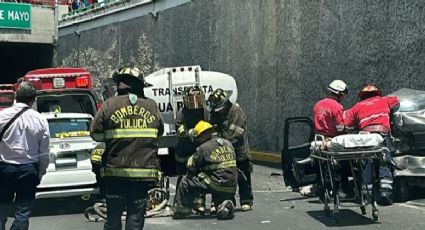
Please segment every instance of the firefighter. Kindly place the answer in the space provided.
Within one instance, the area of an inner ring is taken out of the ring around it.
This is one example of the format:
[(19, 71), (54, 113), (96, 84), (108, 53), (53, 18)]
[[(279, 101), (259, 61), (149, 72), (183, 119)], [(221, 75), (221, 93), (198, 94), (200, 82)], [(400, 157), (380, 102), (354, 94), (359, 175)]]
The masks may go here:
[(218, 137), (216, 132), (211, 124), (205, 121), (199, 121), (194, 128), (194, 134), (198, 143), (200, 144), (195, 153), (187, 161), (188, 175), (183, 177), (177, 189), (173, 218), (176, 219), (190, 216), (193, 205), (193, 200), (200, 194), (211, 193), (215, 205), (218, 205), (217, 210), (217, 219), (229, 219), (233, 218), (234, 212), (234, 197), (236, 192), (237, 176), (236, 157), (234, 149), (231, 143), (226, 139)]
[[(391, 110), (397, 108), (399, 104), (399, 99), (395, 96), (383, 96), (380, 90), (376, 86), (369, 84), (362, 88), (359, 93), (359, 97), (361, 101), (356, 104), (350, 109), (345, 112), (344, 118), (344, 122), (347, 127), (358, 129), (360, 131), (364, 131), (372, 133), (378, 133), (382, 135), (384, 139), (384, 159), (381, 163), (379, 168), (380, 190), (380, 197), (378, 200), (378, 204), (383, 205), (388, 205), (392, 204), (393, 178), (391, 162), (393, 162), (391, 155), (394, 151), (394, 147), (391, 141), (390, 118)], [(365, 168), (366, 170), (363, 172), (369, 186), (373, 183), (371, 176), (371, 162), (367, 160)]]
[[(316, 103), (313, 109), (314, 117), (314, 128), (315, 134), (319, 134), (324, 136), (325, 140), (329, 140), (334, 137), (344, 132), (344, 121), (343, 117), (344, 109), (342, 105), (340, 104), (345, 95), (348, 93), (348, 86), (344, 81), (340, 80), (334, 80), (327, 86), (328, 93), (327, 97), (323, 99)], [(349, 166), (346, 161), (340, 161), (341, 169), (336, 178), (336, 182), (339, 197), (344, 198), (348, 195), (342, 190), (347, 190), (348, 182), (348, 177), (349, 171), (343, 169), (349, 169)]]
[(231, 103), (229, 99), (232, 94), (232, 90), (225, 90), (218, 88), (208, 97), (208, 103), (210, 111), (210, 119), (212, 124), (217, 126), (218, 135), (230, 141), (235, 149), (237, 160), (237, 167), (244, 175), (239, 177), (238, 183), (241, 209), (243, 211), (250, 211), (253, 207), (253, 196), (251, 182), (251, 174), (253, 170), (253, 166), (251, 156), (249, 152), (249, 148), (247, 126), (247, 121), (246, 114), (239, 105)]
[(107, 207), (107, 220), (104, 226), (105, 230), (114, 229), (121, 229), (121, 216), (125, 208), (127, 212), (126, 218), (125, 229), (144, 229), (144, 215), (146, 208), (146, 200), (149, 187), (157, 182), (159, 173), (159, 160), (157, 154), (158, 148), (156, 143), (158, 136), (162, 135), (164, 128), (159, 109), (155, 101), (144, 96), (143, 88), (149, 84), (144, 82), (143, 75), (137, 67), (124, 67), (114, 72), (113, 79), (117, 84), (117, 96), (112, 97), (105, 101), (95, 117), (91, 127), (91, 136), (96, 141), (105, 143), (105, 151), (101, 156), (102, 166), (100, 172), (102, 178)]
[[(176, 170), (179, 175), (185, 175), (187, 172), (186, 164), (188, 159), (196, 150), (198, 143), (194, 140), (190, 134), (191, 129), (193, 129), (198, 122), (202, 120), (209, 121), (209, 113), (205, 107), (205, 96), (203, 91), (197, 86), (194, 87), (190, 87), (185, 90), (183, 94), (183, 106), (182, 110), (178, 111), (176, 118), (176, 129), (178, 134), (179, 140), (176, 148), (175, 157), (176, 163)], [(205, 212), (205, 194), (199, 194), (201, 195), (194, 200), (195, 206), (195, 210), (202, 214)]]

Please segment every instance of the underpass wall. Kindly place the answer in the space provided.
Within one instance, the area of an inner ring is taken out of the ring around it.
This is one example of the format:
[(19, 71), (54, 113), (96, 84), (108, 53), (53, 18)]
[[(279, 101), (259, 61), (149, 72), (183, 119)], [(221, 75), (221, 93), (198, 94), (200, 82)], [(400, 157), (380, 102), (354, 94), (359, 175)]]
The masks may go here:
[[(81, 66), (88, 68), (98, 77), (97, 84), (110, 73), (113, 68), (130, 63), (144, 66), (146, 74), (160, 67), (200, 64), (203, 69), (224, 72), (235, 76), (239, 89), (239, 103), (248, 115), (250, 142), (253, 149), (267, 151), (281, 151), (283, 144), (283, 133), (284, 119), (293, 116), (311, 116), (314, 103), (325, 95), (327, 83), (337, 78), (346, 81), (351, 89), (343, 104), (346, 108), (351, 107), (357, 99), (357, 92), (365, 82), (375, 82), (386, 94), (404, 86), (425, 91), (425, 81), (422, 75), (425, 71), (425, 9), (425, 2), (417, 0), (383, 1), (342, 0), (269, 0), (265, 1), (249, 0), (196, 0), (157, 12), (157, 17), (145, 13), (135, 14), (132, 19), (86, 30), (81, 25), (73, 26), (75, 33), (61, 34), (61, 27), (54, 60), (56, 65)], [(142, 7), (149, 7), (155, 12), (155, 6), (151, 3)], [(297, 131), (294, 137), (301, 137), (301, 131)]]

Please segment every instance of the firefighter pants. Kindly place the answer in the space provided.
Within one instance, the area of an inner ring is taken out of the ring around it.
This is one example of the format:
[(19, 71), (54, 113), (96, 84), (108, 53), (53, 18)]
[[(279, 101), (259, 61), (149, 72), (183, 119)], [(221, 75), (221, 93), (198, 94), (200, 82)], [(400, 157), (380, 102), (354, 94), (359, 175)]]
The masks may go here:
[(226, 200), (232, 200), (235, 204), (234, 198), (235, 194), (231, 193), (219, 192), (210, 188), (203, 182), (202, 182), (200, 178), (196, 176), (184, 176), (181, 181), (178, 187), (176, 194), (176, 198), (175, 207), (181, 207), (192, 208), (195, 206), (194, 201), (200, 194), (205, 194), (209, 193), (212, 194), (212, 201), (216, 207)]
[(376, 164), (376, 171), (374, 174), (379, 176), (379, 189), (388, 191), (392, 193), (393, 187), (393, 168), (392, 164), (393, 160), (392, 158), (392, 154), (395, 150), (395, 149), (392, 143), (389, 135), (383, 135), (384, 140), (383, 155), (384, 159), (382, 162), (378, 161), (372, 162), (371, 160), (367, 160), (363, 162), (364, 169), (363, 172), (363, 177), (368, 185), (370, 185), (373, 183), (372, 178), (372, 171), (373, 169), (372, 164)]
[(10, 229), (13, 230), (27, 230), (29, 227), (29, 220), (32, 209), (34, 205), (36, 191), (36, 187), (39, 183), (38, 168), (38, 164), (26, 164), (20, 165), (4, 163), (0, 163), (0, 230), (5, 230), (5, 226), (12, 202), (15, 201), (16, 208), (15, 215), (15, 219)]
[(253, 204), (253, 197), (251, 181), (251, 175), (253, 171), (253, 165), (251, 160), (247, 159), (242, 161), (237, 161), (237, 168), (242, 171), (244, 175), (246, 178), (246, 180), (240, 177), (238, 179), (238, 183), (240, 200), (240, 204), (241, 206), (247, 204), (252, 206)]
[(104, 225), (104, 230), (121, 230), (122, 226), (121, 217), (125, 209), (127, 212), (125, 226), (125, 230), (140, 230), (144, 228), (146, 205), (146, 201), (149, 185), (147, 182), (139, 181), (133, 181), (124, 179), (104, 178), (105, 193), (107, 209), (107, 219)]

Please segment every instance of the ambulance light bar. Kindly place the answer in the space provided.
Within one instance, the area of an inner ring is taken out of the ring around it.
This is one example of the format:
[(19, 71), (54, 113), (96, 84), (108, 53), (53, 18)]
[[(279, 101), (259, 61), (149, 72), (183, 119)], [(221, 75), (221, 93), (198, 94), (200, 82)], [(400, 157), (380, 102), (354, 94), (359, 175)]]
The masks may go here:
[(75, 84), (76, 82), (76, 87), (79, 88), (88, 88), (90, 84), (90, 82), (88, 81), (90, 81), (89, 77), (85, 76), (80, 76), (82, 77), (76, 77)]

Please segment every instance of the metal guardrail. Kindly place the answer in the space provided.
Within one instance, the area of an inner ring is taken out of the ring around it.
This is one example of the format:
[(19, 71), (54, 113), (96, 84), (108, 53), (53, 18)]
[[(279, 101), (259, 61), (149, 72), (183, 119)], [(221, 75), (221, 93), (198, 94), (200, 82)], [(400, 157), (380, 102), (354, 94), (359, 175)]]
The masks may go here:
[(85, 15), (89, 13), (93, 12), (113, 6), (118, 5), (125, 2), (128, 2), (128, 0), (103, 0), (105, 1), (99, 3), (95, 3), (89, 6), (75, 10), (68, 12), (70, 13), (64, 14), (60, 17), (60, 21), (63, 21), (72, 19), (82, 15)]

